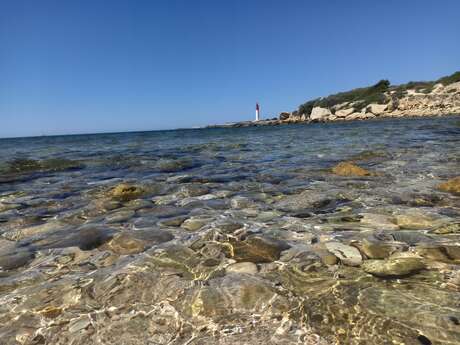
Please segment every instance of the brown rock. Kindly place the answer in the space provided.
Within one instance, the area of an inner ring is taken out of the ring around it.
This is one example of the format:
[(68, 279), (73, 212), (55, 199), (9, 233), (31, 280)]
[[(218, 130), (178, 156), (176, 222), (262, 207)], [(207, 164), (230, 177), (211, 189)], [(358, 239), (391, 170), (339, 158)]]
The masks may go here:
[(110, 194), (114, 199), (122, 201), (128, 201), (136, 199), (141, 196), (144, 192), (142, 188), (138, 186), (125, 183), (121, 183), (116, 186), (110, 191)]
[(267, 237), (263, 237), (255, 235), (250, 237), (243, 241), (239, 241), (232, 243), (233, 249), (233, 259), (239, 262), (247, 261), (257, 263), (263, 263), (277, 261), (280, 257), (280, 253), (290, 247), (288, 244), (282, 241)]
[(349, 162), (342, 162), (332, 168), (332, 172), (337, 175), (344, 176), (369, 176), (373, 174), (369, 171), (356, 165)]
[(438, 185), (438, 189), (444, 192), (448, 192), (454, 194), (460, 194), (460, 176), (458, 176)]

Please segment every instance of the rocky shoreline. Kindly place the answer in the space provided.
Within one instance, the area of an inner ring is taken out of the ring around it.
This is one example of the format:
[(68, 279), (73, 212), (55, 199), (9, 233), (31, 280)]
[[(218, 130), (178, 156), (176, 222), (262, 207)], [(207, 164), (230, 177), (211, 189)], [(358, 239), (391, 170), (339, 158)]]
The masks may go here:
[[(460, 81), (451, 83), (436, 83), (421, 89), (420, 84), (415, 84), (413, 89), (409, 84), (402, 91), (396, 87), (386, 89), (381, 93), (379, 103), (367, 103), (363, 98), (347, 102), (341, 102), (328, 107), (315, 106), (314, 101), (310, 101), (311, 106), (291, 112), (281, 112), (277, 118), (255, 121), (247, 121), (218, 125), (211, 125), (206, 128), (231, 128), (261, 126), (272, 126), (296, 123), (308, 123), (365, 120), (383, 118), (418, 117), (452, 115), (460, 114)], [(318, 99), (317, 105), (322, 103), (322, 99)]]

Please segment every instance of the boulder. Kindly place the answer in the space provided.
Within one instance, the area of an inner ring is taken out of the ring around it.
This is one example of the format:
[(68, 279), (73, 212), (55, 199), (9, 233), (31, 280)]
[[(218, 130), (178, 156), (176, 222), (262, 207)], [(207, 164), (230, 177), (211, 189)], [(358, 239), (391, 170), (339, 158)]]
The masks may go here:
[(399, 258), (390, 258), (386, 260), (368, 260), (363, 263), (362, 267), (364, 271), (378, 277), (385, 278), (395, 278), (402, 277), (414, 274), (419, 272), (425, 268), (425, 264), (423, 262), (420, 258), (412, 257), (403, 257)]
[(342, 162), (332, 168), (332, 172), (337, 175), (344, 176), (368, 176), (373, 174), (369, 171), (356, 165), (349, 162)]
[(340, 259), (343, 264), (350, 266), (357, 266), (361, 265), (362, 261), (362, 257), (358, 249), (352, 246), (346, 245), (339, 242), (329, 242), (325, 244), (328, 251), (334, 254), (336, 257)]
[(141, 187), (134, 185), (126, 183), (120, 183), (111, 190), (110, 193), (111, 197), (114, 199), (122, 201), (128, 201), (136, 199), (140, 197), (144, 192), (144, 191)]
[(377, 115), (381, 114), (387, 109), (388, 105), (386, 104), (370, 104), (368, 107), (369, 111), (373, 114)]
[(320, 107), (314, 107), (311, 112), (310, 117), (311, 120), (323, 120), (330, 116), (331, 115), (331, 111), (329, 109)]
[(450, 179), (447, 181), (438, 185), (438, 189), (444, 192), (448, 192), (454, 194), (459, 194), (460, 196), (460, 176), (457, 176), (457, 177)]
[(354, 108), (352, 107), (353, 108), (342, 109), (335, 112), (335, 116), (340, 117), (346, 117), (354, 112)]

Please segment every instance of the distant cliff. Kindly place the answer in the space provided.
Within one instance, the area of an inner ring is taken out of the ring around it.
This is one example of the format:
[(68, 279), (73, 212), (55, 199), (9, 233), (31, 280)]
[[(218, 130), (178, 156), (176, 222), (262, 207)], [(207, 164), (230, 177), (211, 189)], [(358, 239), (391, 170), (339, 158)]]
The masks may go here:
[(303, 104), (295, 111), (281, 113), (278, 121), (282, 123), (301, 122), (318, 122), (348, 120), (365, 119), (378, 117), (423, 116), (453, 114), (460, 113), (460, 71), (449, 76), (441, 78), (435, 81), (411, 82), (400, 85), (391, 85), (388, 80), (382, 80), (372, 86), (339, 93), (325, 97), (311, 100)]

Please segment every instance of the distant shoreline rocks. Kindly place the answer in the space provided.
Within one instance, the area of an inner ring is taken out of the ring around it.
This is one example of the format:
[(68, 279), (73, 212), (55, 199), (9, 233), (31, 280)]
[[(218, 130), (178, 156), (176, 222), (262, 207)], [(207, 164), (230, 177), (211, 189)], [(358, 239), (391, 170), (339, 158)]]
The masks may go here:
[(207, 126), (207, 128), (231, 128), (261, 126), (271, 126), (296, 123), (308, 123), (366, 120), (384, 118), (418, 117), (452, 115), (460, 114), (460, 71), (451, 75), (429, 82), (411, 82), (400, 85), (390, 85), (389, 80), (381, 80), (373, 86), (355, 89), (308, 101), (300, 106), (297, 110), (290, 112), (281, 112), (278, 117), (259, 121), (247, 121), (218, 125)]

